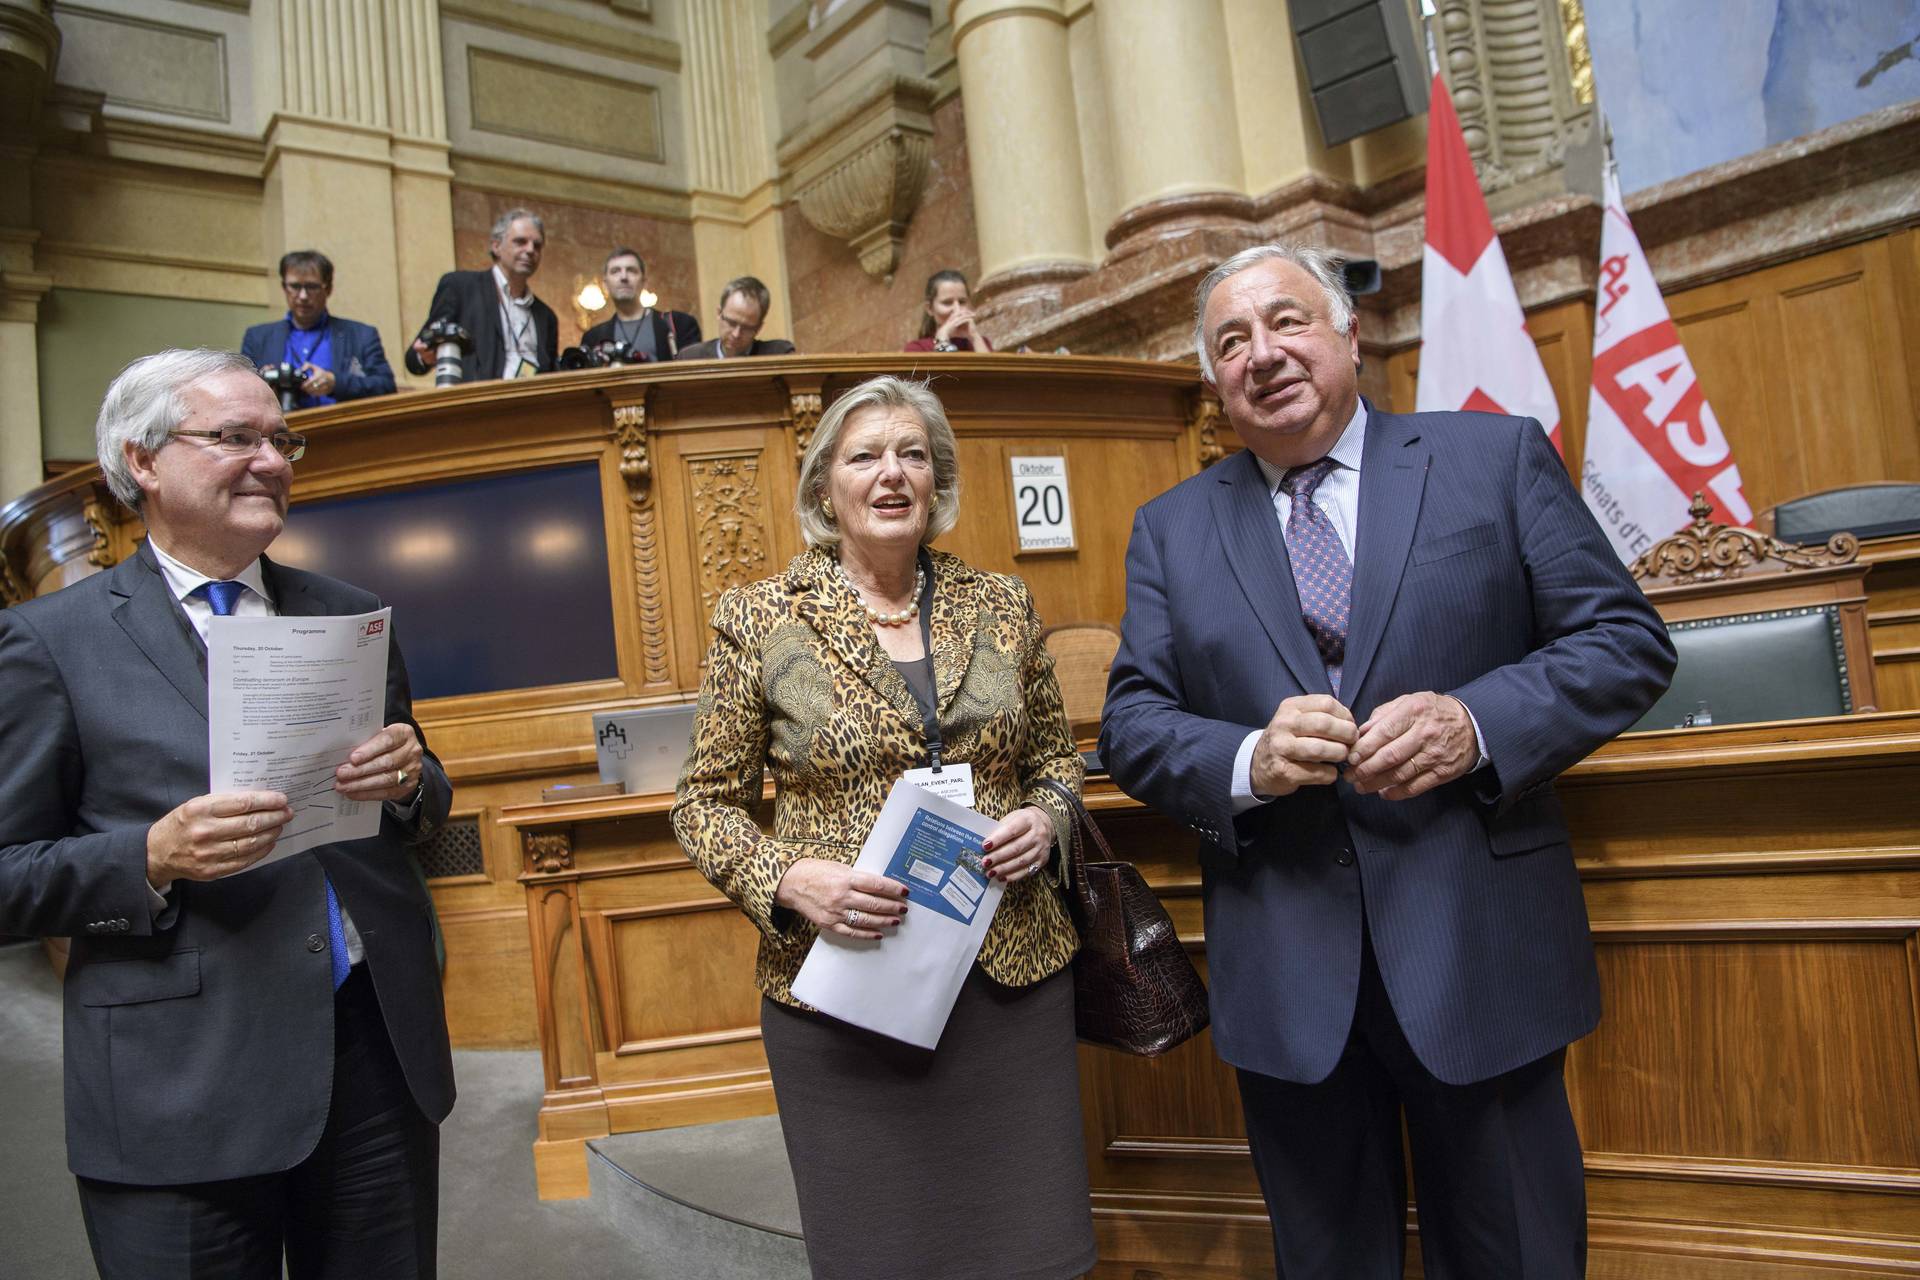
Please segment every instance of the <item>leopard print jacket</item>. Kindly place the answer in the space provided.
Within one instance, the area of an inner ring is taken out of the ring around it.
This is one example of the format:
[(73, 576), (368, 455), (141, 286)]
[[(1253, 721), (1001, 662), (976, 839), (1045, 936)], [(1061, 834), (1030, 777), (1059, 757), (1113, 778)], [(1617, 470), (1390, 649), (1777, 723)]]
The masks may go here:
[[(791, 863), (806, 856), (853, 863), (898, 776), (925, 763), (923, 721), (909, 688), (879, 644), (857, 598), (838, 573), (831, 553), (816, 548), (795, 558), (783, 574), (725, 592), (717, 604), (692, 739), (670, 818), (678, 839), (695, 864), (761, 931), (756, 972), (759, 989), (776, 1001), (805, 1008), (789, 990), (816, 934), (810, 921), (775, 905), (775, 888)], [(1054, 670), (1027, 587), (1019, 578), (974, 570), (954, 555), (933, 551), (934, 587), (929, 625), (944, 759), (973, 765), (977, 811), (996, 818), (1029, 804), (1052, 815), (1059, 850), (1067, 847), (1069, 815), (1040, 779), (1056, 779), (1078, 792), (1085, 771), (1070, 735)], [(1058, 855), (1048, 870), (1009, 884), (976, 961), (990, 978), (1009, 987), (1032, 984), (1064, 968), (1078, 943), (1061, 898)], [(753, 816), (761, 801), (763, 766), (776, 783), (773, 832), (763, 833)]]

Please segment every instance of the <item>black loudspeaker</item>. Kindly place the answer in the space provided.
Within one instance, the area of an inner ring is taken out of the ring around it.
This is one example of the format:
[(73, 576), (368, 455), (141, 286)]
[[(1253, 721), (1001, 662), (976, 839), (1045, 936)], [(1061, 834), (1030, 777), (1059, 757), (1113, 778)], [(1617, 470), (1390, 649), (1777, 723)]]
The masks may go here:
[(1292, 23), (1325, 146), (1332, 146), (1426, 111), (1430, 75), (1406, 0), (1291, 0)]

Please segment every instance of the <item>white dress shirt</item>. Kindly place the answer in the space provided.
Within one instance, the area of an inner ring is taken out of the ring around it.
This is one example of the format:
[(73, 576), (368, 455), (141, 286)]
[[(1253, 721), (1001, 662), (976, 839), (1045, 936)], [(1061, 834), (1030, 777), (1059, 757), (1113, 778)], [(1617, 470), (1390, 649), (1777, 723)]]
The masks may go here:
[[(1366, 403), (1357, 399), (1353, 415), (1327, 456), (1337, 464), (1314, 489), (1311, 500), (1328, 517), (1352, 565), (1356, 548), (1360, 491), (1360, 470), (1364, 454)], [(1230, 787), (1231, 807), (1237, 815), (1274, 798), (1256, 794), (1251, 787), (1251, 761), (1263, 729), (1255, 729), (1245, 737), (1236, 755)], [(1255, 457), (1267, 485), (1284, 540), (1287, 536), (1293, 498), (1281, 486), (1287, 470)], [(1466, 709), (1479, 746), (1476, 770), (1489, 763), (1481, 730), (1470, 708)]]
[(538, 367), (539, 343), (532, 307), (534, 296), (529, 288), (522, 296), (514, 297), (510, 290), (507, 275), (497, 263), (491, 269), (500, 302), (499, 311), (503, 328), (504, 358), (500, 378), (517, 377), (522, 362)]
[[(210, 602), (202, 595), (194, 594), (202, 585), (215, 579), (188, 566), (168, 554), (150, 535), (148, 541), (170, 591), (180, 603), (203, 642), (207, 639), (210, 619), (215, 616)], [(235, 579), (247, 588), (235, 602), (231, 617), (274, 617), (277, 611), (266, 592), (260, 559), (256, 558)], [(340, 910), (350, 964), (358, 964), (365, 958), (364, 944), (343, 903)], [(169, 884), (167, 891), (155, 890), (154, 912), (164, 910), (171, 888)]]

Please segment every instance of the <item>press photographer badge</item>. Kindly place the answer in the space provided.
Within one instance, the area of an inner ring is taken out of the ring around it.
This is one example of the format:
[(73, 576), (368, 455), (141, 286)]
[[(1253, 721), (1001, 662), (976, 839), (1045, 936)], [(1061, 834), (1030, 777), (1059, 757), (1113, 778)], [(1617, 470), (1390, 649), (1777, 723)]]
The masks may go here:
[(974, 807), (975, 800), (972, 767), (966, 763), (946, 763), (937, 771), (929, 766), (906, 771), (903, 775), (904, 781), (969, 809)]

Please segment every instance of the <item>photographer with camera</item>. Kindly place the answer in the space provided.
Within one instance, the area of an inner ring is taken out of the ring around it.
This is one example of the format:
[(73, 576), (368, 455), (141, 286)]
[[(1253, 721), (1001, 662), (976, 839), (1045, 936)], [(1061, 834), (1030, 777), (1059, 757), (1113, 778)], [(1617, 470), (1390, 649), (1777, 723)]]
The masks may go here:
[(682, 349), (701, 342), (700, 326), (694, 316), (683, 312), (655, 310), (642, 296), (647, 273), (644, 261), (635, 250), (622, 246), (610, 252), (602, 272), (607, 295), (614, 303), (615, 315), (588, 329), (581, 339), (582, 350), (590, 354), (613, 344), (624, 344), (630, 355), (621, 363), (673, 360)]
[(240, 353), (257, 367), (282, 396), (285, 408), (306, 408), (395, 392), (396, 382), (375, 327), (328, 314), (334, 271), (332, 261), (316, 250), (298, 250), (285, 254), (279, 261), (279, 275), (289, 310), (282, 320), (248, 327), (243, 337)]
[(441, 277), (429, 310), (428, 320), (406, 355), (407, 369), (422, 376), (435, 367), (437, 352), (449, 333), (462, 329), (471, 339), (460, 360), (463, 381), (523, 377), (557, 368), (557, 319), (552, 309), (532, 294), (529, 280), (538, 269), (545, 242), (543, 221), (529, 209), (515, 208), (499, 216), (492, 228), (489, 251), (494, 264), (487, 270), (448, 272)]

